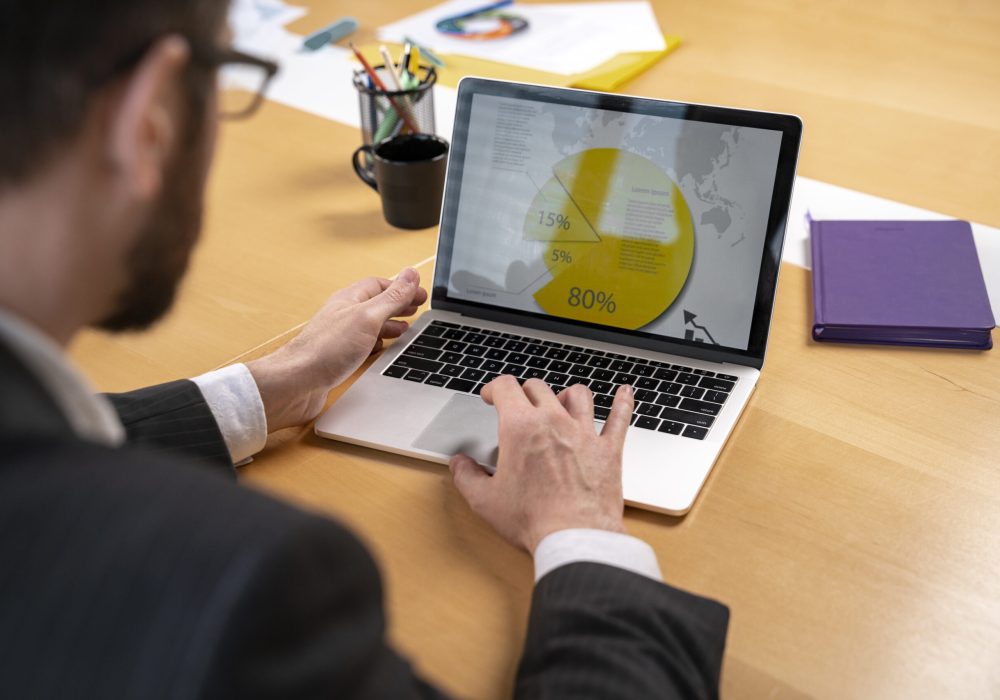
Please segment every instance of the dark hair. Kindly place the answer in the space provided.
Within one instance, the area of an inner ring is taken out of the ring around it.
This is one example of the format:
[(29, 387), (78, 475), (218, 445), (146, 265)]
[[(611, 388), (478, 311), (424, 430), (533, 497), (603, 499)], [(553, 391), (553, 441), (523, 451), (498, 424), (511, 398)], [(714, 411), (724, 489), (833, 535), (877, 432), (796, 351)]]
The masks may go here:
[[(181, 34), (195, 44), (216, 45), (229, 4), (228, 0), (0, 0), (0, 187), (25, 180), (50, 162), (59, 150), (77, 136), (94, 98), (110, 81), (132, 69), (155, 41), (169, 34)], [(188, 75), (188, 86), (196, 82)]]

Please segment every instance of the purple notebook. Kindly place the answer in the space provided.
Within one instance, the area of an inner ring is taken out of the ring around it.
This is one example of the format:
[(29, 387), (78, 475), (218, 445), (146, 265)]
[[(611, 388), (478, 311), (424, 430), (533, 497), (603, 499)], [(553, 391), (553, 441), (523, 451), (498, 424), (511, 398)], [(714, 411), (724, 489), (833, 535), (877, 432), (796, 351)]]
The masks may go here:
[(824, 341), (986, 349), (992, 348), (991, 333), (994, 321), (970, 225), (964, 221), (812, 221), (811, 227), (814, 309), (813, 338)]

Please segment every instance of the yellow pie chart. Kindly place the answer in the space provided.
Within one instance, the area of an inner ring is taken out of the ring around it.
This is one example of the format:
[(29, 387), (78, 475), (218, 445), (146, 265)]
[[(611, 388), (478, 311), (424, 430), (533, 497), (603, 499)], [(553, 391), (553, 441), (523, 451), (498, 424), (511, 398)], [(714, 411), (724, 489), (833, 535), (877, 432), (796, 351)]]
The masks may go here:
[(594, 148), (574, 154), (555, 164), (550, 179), (540, 184), (525, 218), (523, 233), (525, 240), (545, 241), (544, 259), (552, 279), (533, 295), (538, 304), (548, 313), (561, 317), (636, 330), (660, 316), (674, 302), (689, 276), (694, 254), (694, 233), (690, 211), (678, 187), (667, 174), (648, 158), (614, 148)]

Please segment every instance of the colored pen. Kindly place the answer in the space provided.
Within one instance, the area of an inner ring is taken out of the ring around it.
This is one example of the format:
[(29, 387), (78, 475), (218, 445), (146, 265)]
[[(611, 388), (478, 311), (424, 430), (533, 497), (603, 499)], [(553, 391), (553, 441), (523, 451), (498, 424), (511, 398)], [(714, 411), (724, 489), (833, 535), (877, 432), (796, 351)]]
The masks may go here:
[(386, 46), (382, 45), (378, 48), (381, 55), (387, 72), (394, 84), (394, 88), (397, 92), (403, 90), (402, 79), (400, 74), (396, 67), (390, 54)]
[(411, 73), (410, 68), (410, 58), (412, 50), (412, 44), (406, 41), (400, 61), (400, 69), (401, 73), (406, 74)]
[(411, 43), (415, 48), (419, 49), (423, 56), (425, 56), (429, 62), (438, 67), (443, 68), (445, 67), (445, 63), (425, 46), (420, 44), (410, 37), (404, 37), (404, 41)]
[[(386, 93), (390, 92), (386, 87), (378, 75), (352, 42), (349, 46), (378, 89)], [(400, 107), (392, 95), (387, 94), (386, 97), (392, 106), (402, 118), (412, 133), (419, 133), (419, 129), (415, 125), (410, 115)]]
[(477, 15), (486, 13), (513, 4), (513, 0), (500, 0), (499, 2), (495, 2), (466, 12), (449, 18), (451, 20), (457, 20), (466, 19)]
[(324, 28), (307, 36), (299, 50), (305, 52), (314, 51), (339, 40), (353, 33), (358, 28), (358, 24), (357, 20), (351, 17), (344, 17)]
[(419, 69), (421, 53), (419, 47), (413, 46), (411, 44), (411, 51), (408, 64), (408, 72), (415, 77)]

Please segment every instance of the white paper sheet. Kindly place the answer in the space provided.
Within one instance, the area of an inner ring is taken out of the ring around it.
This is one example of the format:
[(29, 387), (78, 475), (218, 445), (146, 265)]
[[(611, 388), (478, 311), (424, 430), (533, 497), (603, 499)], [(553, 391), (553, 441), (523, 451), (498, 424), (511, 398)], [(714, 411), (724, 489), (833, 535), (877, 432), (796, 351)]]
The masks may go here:
[(658, 51), (666, 47), (652, 7), (645, 1), (599, 2), (552, 4), (515, 4), (507, 8), (511, 13), (526, 18), (530, 25), (525, 31), (502, 39), (486, 41), (460, 39), (443, 34), (435, 28), (439, 20), (484, 6), (484, 0), (452, 0), (380, 28), (378, 32), (379, 39), (401, 43), (407, 35), (432, 50), (447, 54), (463, 55), (566, 75), (584, 72), (596, 67), (622, 52)]

